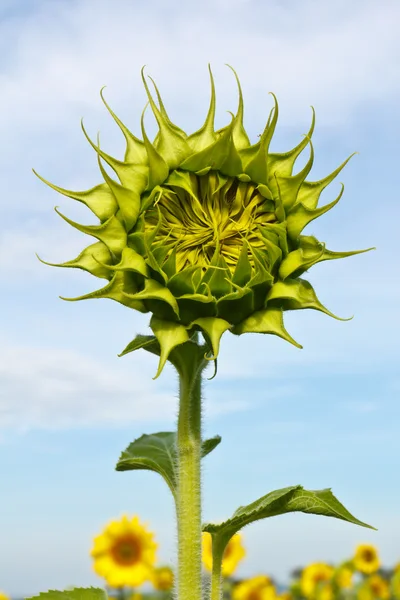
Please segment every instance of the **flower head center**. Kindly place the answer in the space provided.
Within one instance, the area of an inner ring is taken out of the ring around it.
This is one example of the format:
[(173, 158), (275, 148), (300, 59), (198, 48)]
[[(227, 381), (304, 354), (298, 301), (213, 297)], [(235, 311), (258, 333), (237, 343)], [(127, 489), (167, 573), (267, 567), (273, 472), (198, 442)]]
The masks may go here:
[[(236, 264), (245, 238), (251, 247), (265, 247), (257, 227), (277, 221), (274, 202), (263, 197), (253, 182), (242, 182), (233, 177), (222, 176), (213, 171), (205, 175), (186, 174), (180, 186), (178, 176), (170, 183), (167, 181), (154, 204), (145, 212), (146, 231), (158, 229), (153, 243), (162, 245), (172, 252), (175, 248), (176, 254), (177, 272), (188, 266), (195, 265), (207, 268), (217, 251), (225, 260), (228, 267), (233, 271)], [(253, 262), (251, 252), (248, 259)]]
[(116, 563), (126, 566), (135, 564), (140, 558), (140, 546), (135, 536), (131, 535), (126, 535), (126, 536), (119, 538), (111, 548), (111, 553)]

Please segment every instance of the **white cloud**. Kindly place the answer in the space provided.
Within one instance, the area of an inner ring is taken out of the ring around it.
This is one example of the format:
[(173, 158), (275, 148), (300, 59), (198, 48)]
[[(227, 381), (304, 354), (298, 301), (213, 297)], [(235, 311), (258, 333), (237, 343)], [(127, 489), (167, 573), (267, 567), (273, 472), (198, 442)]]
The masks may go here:
[[(175, 386), (171, 380), (177, 376), (167, 364), (159, 381), (152, 381), (156, 367), (156, 357), (150, 357), (144, 352), (135, 353), (134, 361), (117, 364), (118, 360), (111, 365), (96, 356), (92, 358), (79, 351), (72, 351), (55, 347), (19, 346), (4, 339), (0, 353), (0, 429), (24, 432), (30, 429), (55, 429), (104, 426), (111, 427), (124, 426), (130, 422), (134, 423), (157, 420), (164, 420), (174, 426), (178, 407)], [(208, 418), (248, 409), (248, 402), (223, 400), (216, 407), (205, 399), (205, 408)]]
[(149, 365), (138, 358), (130, 374), (118, 367), (113, 368), (80, 353), (55, 348), (19, 347), (6, 344), (1, 354), (0, 378), (1, 382), (0, 427), (23, 430), (34, 428), (57, 428), (101, 425), (106, 424), (110, 427), (132, 421), (145, 421), (153, 419), (156, 413), (160, 419), (170, 420), (176, 414), (175, 400), (152, 384)]

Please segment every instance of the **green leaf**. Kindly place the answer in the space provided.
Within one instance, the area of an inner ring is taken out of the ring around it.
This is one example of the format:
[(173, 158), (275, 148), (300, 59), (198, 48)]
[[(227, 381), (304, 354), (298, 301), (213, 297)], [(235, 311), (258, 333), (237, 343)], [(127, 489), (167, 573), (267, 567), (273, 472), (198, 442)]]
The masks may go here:
[(203, 530), (218, 538), (218, 543), (226, 545), (232, 536), (245, 526), (258, 520), (291, 512), (301, 512), (332, 517), (375, 530), (375, 528), (355, 518), (337, 499), (332, 493), (330, 489), (326, 489), (315, 491), (304, 490), (302, 486), (298, 485), (276, 490), (248, 505), (239, 507), (231, 518), (219, 524), (207, 523), (203, 525)]
[[(177, 490), (177, 477), (175, 465), (177, 464), (176, 437), (176, 432), (161, 432), (153, 434), (145, 434), (130, 444), (125, 451), (123, 451), (116, 466), (116, 471), (139, 470), (150, 470), (159, 473), (164, 479), (175, 498)], [(210, 453), (221, 441), (221, 436), (215, 436), (202, 442), (201, 456), (203, 457)]]
[(99, 588), (89, 587), (91, 588), (75, 588), (63, 591), (51, 590), (46, 592), (42, 592), (38, 595), (26, 598), (25, 600), (107, 600), (108, 597), (106, 592)]

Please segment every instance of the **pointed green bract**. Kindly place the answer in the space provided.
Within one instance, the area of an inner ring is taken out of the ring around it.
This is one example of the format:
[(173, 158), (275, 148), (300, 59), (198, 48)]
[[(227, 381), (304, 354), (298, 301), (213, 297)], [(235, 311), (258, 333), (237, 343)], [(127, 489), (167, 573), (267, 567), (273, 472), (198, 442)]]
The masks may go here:
[[(295, 147), (284, 153), (269, 152), (278, 119), (278, 102), (273, 94), (273, 107), (259, 140), (252, 144), (244, 128), (244, 103), (239, 77), (230, 65), (238, 90), (238, 106), (227, 125), (215, 131), (216, 92), (212, 72), (209, 66), (211, 93), (208, 111), (203, 125), (189, 136), (170, 120), (156, 83), (151, 79), (155, 92), (151, 91), (142, 69), (142, 78), (148, 101), (139, 121), (143, 140), (137, 138), (122, 122), (108, 105), (101, 89), (101, 99), (124, 136), (126, 143), (124, 160), (114, 158), (92, 141), (82, 124), (83, 133), (95, 152), (104, 182), (84, 192), (68, 191), (38, 177), (56, 191), (86, 205), (99, 220), (98, 224), (82, 225), (71, 220), (55, 209), (65, 221), (81, 232), (97, 238), (98, 242), (87, 247), (77, 258), (54, 266), (79, 268), (108, 281), (106, 287), (70, 300), (108, 298), (141, 312), (149, 312), (153, 315), (150, 324), (157, 341), (142, 346), (148, 349), (158, 347), (160, 360), (157, 377), (174, 349), (187, 342), (195, 330), (201, 331), (206, 342), (204, 353), (208, 359), (217, 359), (223, 334), (229, 330), (234, 334), (259, 333), (275, 335), (301, 349), (284, 327), (283, 311), (310, 308), (339, 319), (322, 305), (311, 285), (300, 276), (318, 262), (351, 256), (368, 250), (332, 252), (314, 236), (304, 235), (303, 230), (313, 221), (333, 208), (342, 196), (343, 186), (337, 198), (324, 206), (318, 206), (321, 193), (338, 175), (351, 157), (320, 181), (307, 181), (315, 158), (312, 140), (315, 124), (314, 108), (309, 130)], [(153, 142), (149, 139), (144, 126), (144, 114), (148, 104), (159, 128)], [(304, 167), (294, 174), (296, 161), (303, 151), (310, 154)], [(139, 338), (135, 338), (120, 355), (141, 347)], [(115, 177), (109, 175), (104, 164), (114, 171)]]

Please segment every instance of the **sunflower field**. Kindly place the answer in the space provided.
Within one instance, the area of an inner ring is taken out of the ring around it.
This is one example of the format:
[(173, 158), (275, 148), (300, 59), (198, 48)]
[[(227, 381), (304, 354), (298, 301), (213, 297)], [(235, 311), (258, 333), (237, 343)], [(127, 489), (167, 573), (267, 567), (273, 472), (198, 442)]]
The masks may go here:
[[(389, 568), (383, 568), (377, 547), (370, 544), (359, 544), (351, 557), (337, 564), (328, 564), (324, 562), (315, 562), (293, 570), (286, 588), (278, 583), (271, 574), (259, 573), (244, 579), (235, 578), (235, 571), (246, 554), (242, 533), (231, 538), (225, 550), (222, 565), (223, 589), (223, 600), (400, 600), (400, 562)], [(121, 519), (110, 521), (99, 535), (95, 536), (90, 553), (94, 572), (103, 580), (110, 600), (172, 600), (175, 596), (175, 571), (170, 565), (157, 563), (155, 534), (146, 528), (137, 515), (129, 519), (125, 514)], [(205, 531), (202, 538), (202, 555), (204, 587), (209, 589), (212, 567), (212, 544), (211, 535)], [(13, 600), (5, 593), (0, 591), (0, 600)]]

